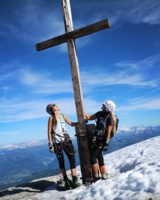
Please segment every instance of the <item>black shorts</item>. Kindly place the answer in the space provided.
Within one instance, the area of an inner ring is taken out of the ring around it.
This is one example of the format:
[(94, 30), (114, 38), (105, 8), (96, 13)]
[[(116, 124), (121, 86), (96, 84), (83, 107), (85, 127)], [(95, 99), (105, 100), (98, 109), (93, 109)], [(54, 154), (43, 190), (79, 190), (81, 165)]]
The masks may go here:
[(70, 167), (71, 169), (76, 167), (75, 162), (74, 147), (71, 140), (70, 140), (63, 142), (59, 143), (55, 143), (54, 146), (56, 155), (59, 162), (59, 167), (63, 169), (65, 168), (65, 164), (63, 152), (64, 151), (67, 156), (70, 163)]
[(90, 151), (91, 153), (91, 163), (92, 165), (97, 163), (98, 160), (99, 166), (103, 166), (104, 164), (104, 160), (103, 156), (102, 149), (99, 148), (93, 145)]

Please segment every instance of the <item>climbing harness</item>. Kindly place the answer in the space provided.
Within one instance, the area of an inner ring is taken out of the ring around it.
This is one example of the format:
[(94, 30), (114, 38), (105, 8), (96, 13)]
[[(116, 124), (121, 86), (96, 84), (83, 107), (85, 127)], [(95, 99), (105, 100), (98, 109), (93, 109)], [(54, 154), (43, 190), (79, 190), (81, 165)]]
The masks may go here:
[[(74, 147), (73, 146), (72, 141), (69, 135), (65, 132), (63, 136), (55, 133), (53, 133), (55, 143), (54, 141), (54, 144), (55, 150), (58, 156), (61, 156), (62, 154), (63, 149), (65, 149), (69, 155), (74, 155), (75, 153)], [(55, 136), (56, 136), (56, 135), (60, 137), (60, 138), (63, 138), (63, 140), (61, 139), (59, 142)]]

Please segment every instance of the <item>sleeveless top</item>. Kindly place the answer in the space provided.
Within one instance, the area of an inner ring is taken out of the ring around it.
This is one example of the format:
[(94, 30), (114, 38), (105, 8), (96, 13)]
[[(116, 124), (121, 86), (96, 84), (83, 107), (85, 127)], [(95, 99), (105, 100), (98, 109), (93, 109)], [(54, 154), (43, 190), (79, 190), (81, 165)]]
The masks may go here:
[(59, 119), (57, 119), (57, 123), (55, 126), (53, 123), (53, 134), (54, 142), (57, 143), (64, 141), (64, 133), (68, 132), (67, 131), (65, 121), (64, 116), (61, 112), (60, 114), (62, 118), (61, 120)]

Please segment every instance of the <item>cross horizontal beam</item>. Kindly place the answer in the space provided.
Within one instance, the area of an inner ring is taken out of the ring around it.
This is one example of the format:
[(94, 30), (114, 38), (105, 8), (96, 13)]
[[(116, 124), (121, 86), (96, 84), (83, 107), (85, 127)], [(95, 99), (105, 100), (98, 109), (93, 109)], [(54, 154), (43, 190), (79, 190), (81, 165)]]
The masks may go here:
[(73, 31), (67, 33), (50, 39), (36, 44), (36, 50), (39, 51), (55, 46), (59, 45), (63, 43), (67, 42), (67, 40), (72, 39), (76, 39), (99, 31), (110, 27), (110, 24), (108, 19), (106, 19), (101, 21), (100, 21), (96, 23), (92, 24), (82, 28), (77, 29)]

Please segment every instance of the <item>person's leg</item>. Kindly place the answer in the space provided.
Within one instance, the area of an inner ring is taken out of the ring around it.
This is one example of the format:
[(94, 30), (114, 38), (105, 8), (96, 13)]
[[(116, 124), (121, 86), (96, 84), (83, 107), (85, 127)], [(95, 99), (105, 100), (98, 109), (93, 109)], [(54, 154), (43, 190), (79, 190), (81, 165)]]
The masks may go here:
[(101, 174), (105, 174), (106, 172), (106, 167), (107, 166), (104, 165), (100, 166), (100, 170)]
[(104, 166), (103, 164), (101, 167), (100, 165), (100, 169), (101, 175), (103, 180), (106, 180), (108, 178), (108, 174), (106, 168), (105, 164)]
[(69, 182), (72, 182), (68, 179), (67, 174), (65, 168), (65, 164), (63, 152), (63, 146), (60, 142), (60, 144), (56, 144), (55, 147), (55, 151), (57, 158), (59, 162), (59, 166), (63, 177), (63, 181), (58, 184), (58, 187), (65, 187), (65, 189), (71, 189), (71, 183)]
[(99, 167), (98, 163), (96, 163), (92, 165), (92, 167), (93, 177), (97, 179), (99, 178)]
[(72, 178), (72, 183), (73, 181), (72, 187), (74, 188), (80, 186), (80, 184), (78, 180), (76, 168), (75, 161), (74, 149), (73, 145), (71, 141), (67, 141), (69, 142), (64, 143), (64, 150), (67, 156), (70, 163), (70, 167)]
[(104, 160), (103, 156), (102, 151), (101, 151), (98, 157), (99, 164), (100, 168), (100, 172), (101, 172), (102, 179), (105, 179), (103, 180), (107, 179), (108, 176), (105, 164), (104, 165)]
[(60, 168), (60, 170), (62, 174), (63, 177), (67, 176), (65, 168)]
[(55, 151), (59, 164), (60, 170), (62, 174), (63, 178), (65, 178), (67, 176), (65, 168), (65, 164), (64, 160), (63, 149), (62, 144), (58, 143), (59, 144), (55, 144)]
[(76, 175), (77, 174), (76, 169), (75, 158), (75, 154), (73, 145), (71, 141), (72, 140), (68, 140), (70, 141), (64, 142), (63, 147), (64, 151), (66, 154), (70, 164), (70, 168), (71, 172), (72, 175)]
[(94, 146), (91, 150), (91, 158), (92, 170), (94, 179), (97, 180), (99, 179), (99, 165), (97, 161), (98, 156), (99, 152), (99, 148), (95, 147)]
[(71, 175), (73, 176), (77, 176), (77, 172), (76, 168), (71, 168)]

